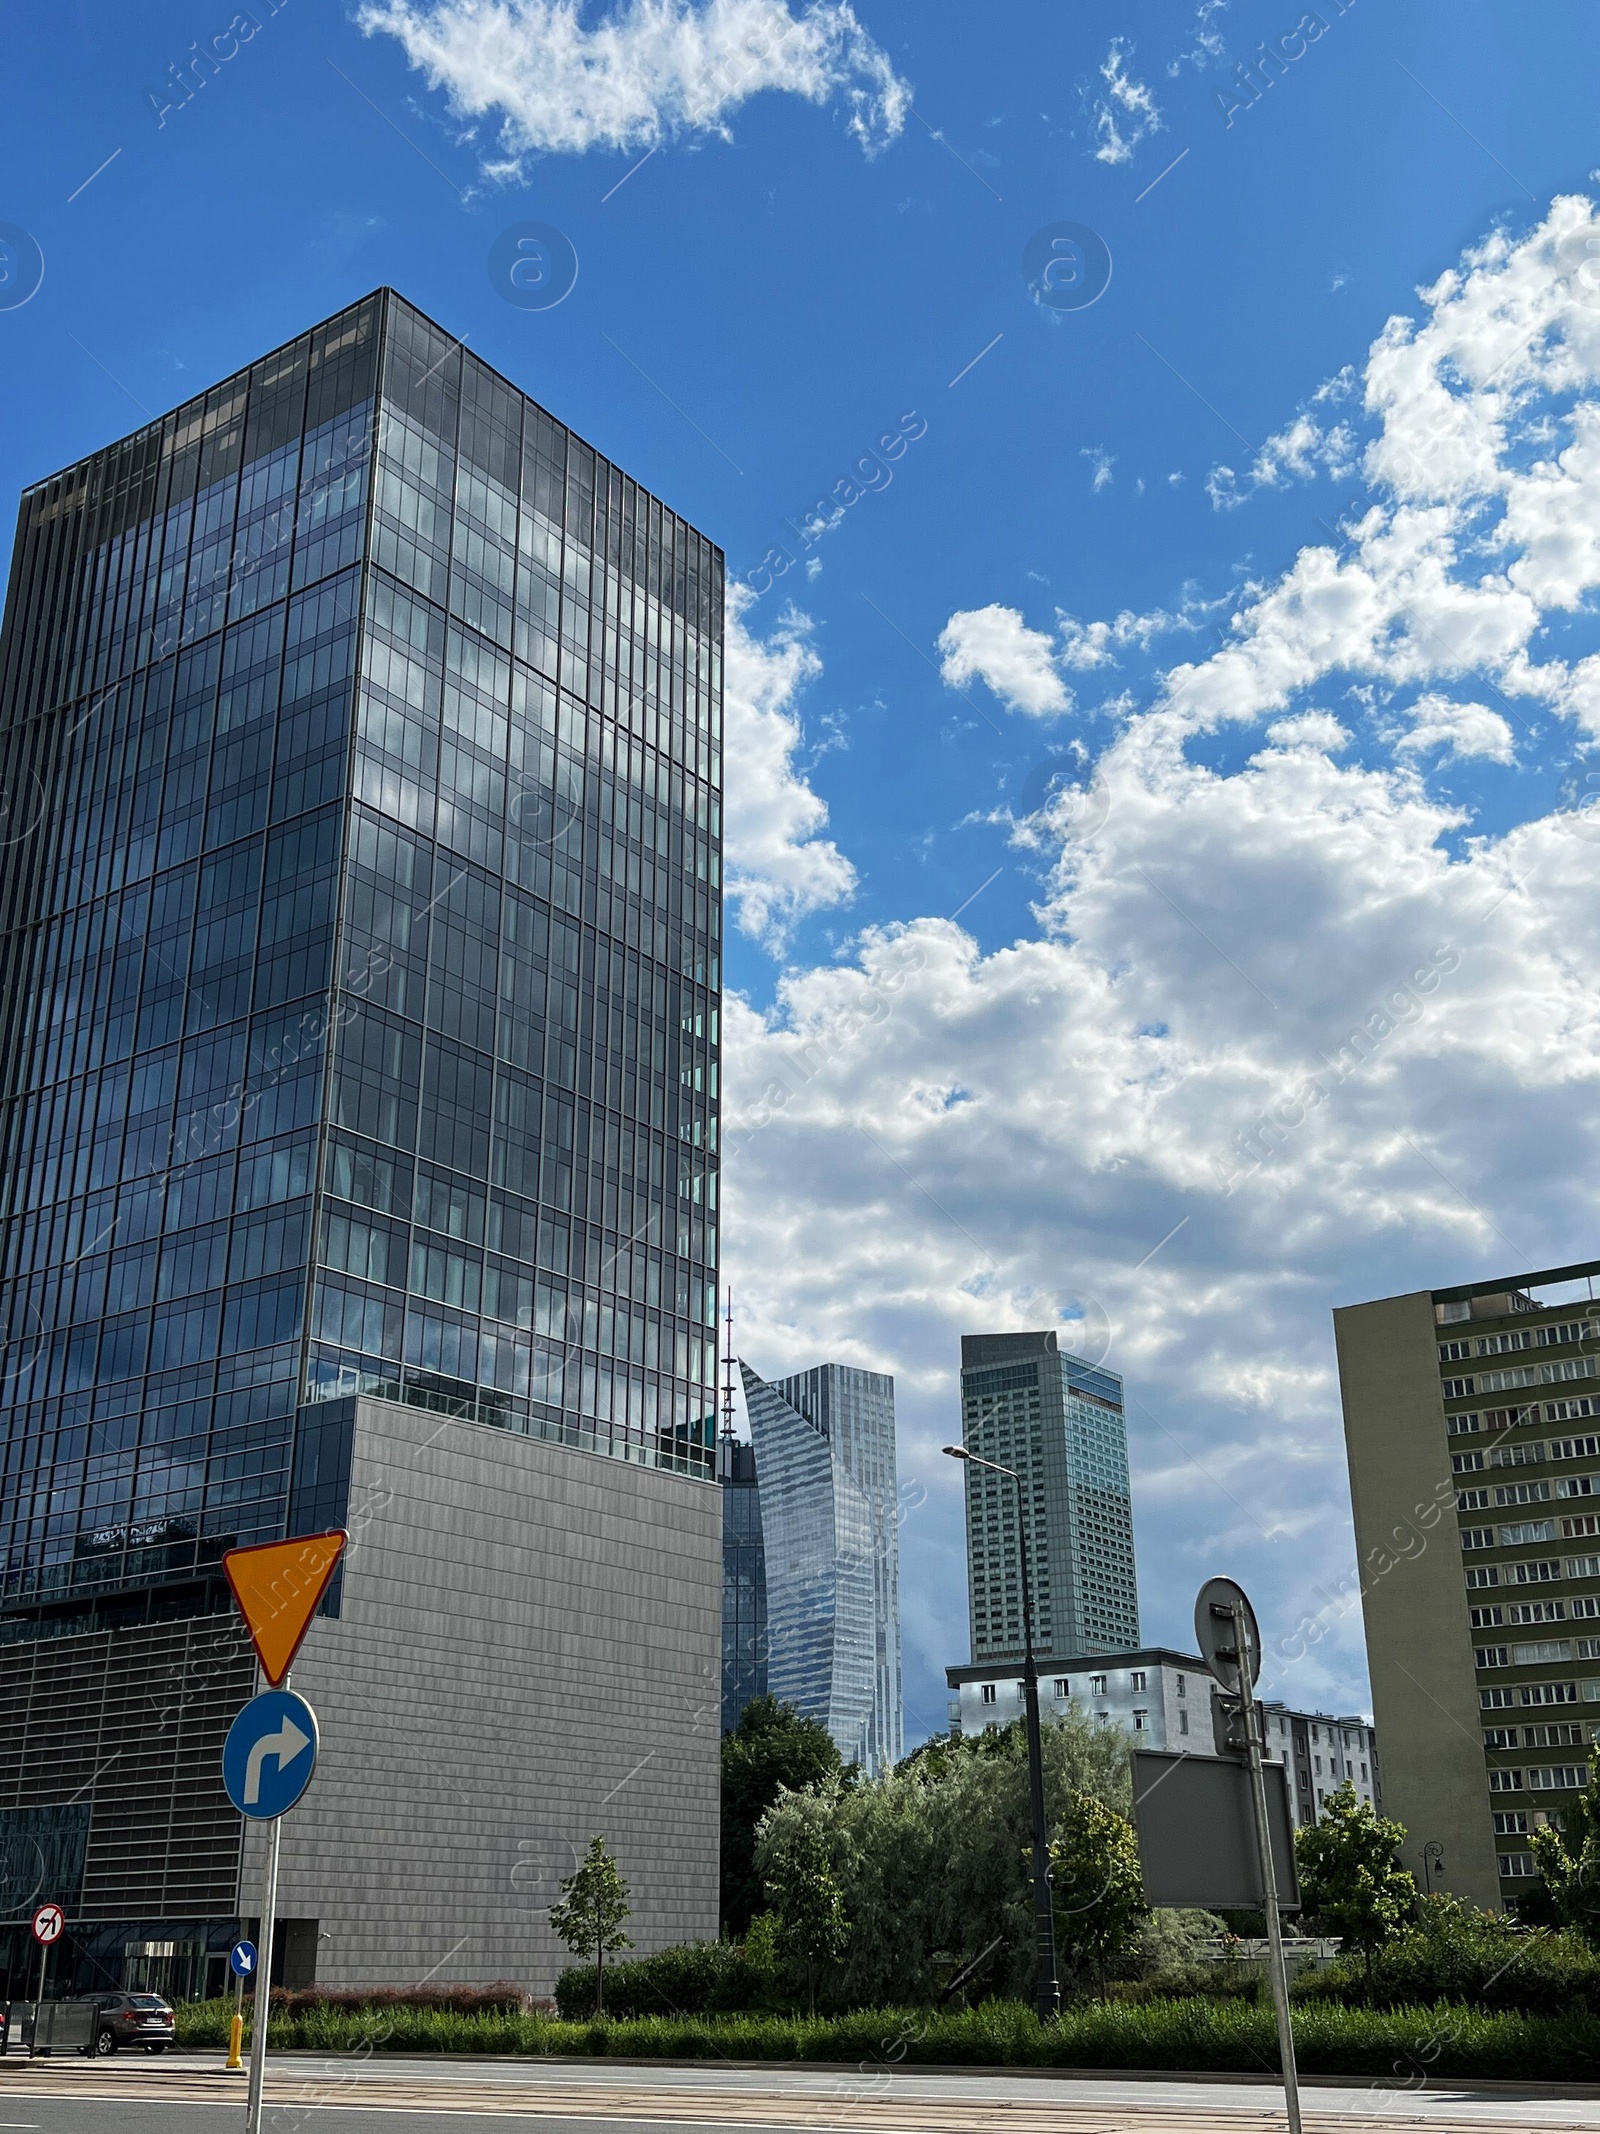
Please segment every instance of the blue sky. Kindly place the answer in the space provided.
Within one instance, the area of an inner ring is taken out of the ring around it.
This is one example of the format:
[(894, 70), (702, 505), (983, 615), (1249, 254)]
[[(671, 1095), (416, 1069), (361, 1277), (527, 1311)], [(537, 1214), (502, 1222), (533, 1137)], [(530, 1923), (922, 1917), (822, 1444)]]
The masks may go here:
[[(1277, 1687), (1297, 1702), (1359, 1708), (1367, 1697), (1358, 1612), (1326, 1603), (1352, 1560), (1327, 1311), (1337, 1301), (1585, 1257), (1593, 1232), (1575, 1183), (1592, 1135), (1593, 847), (1578, 816), (1599, 717), (1589, 544), (1600, 491), (1583, 450), (1593, 385), (1583, 211), (1551, 203), (1594, 194), (1596, 16), (1567, 0), (1385, 10), (1236, 0), (1125, 7), (669, 0), (620, 7), (418, 0), (252, 3), (249, 31), (196, 1), (112, 13), (72, 5), (10, 25), (13, 116), (0, 212), (43, 252), (38, 293), (0, 316), (5, 494), (129, 429), (380, 282), (392, 283), (710, 533), (744, 579), (780, 544), (794, 566), (743, 609), (730, 718), (731, 986), (726, 1258), (751, 1363), (773, 1373), (833, 1356), (895, 1371), (902, 1395), (908, 1739), (943, 1724), (942, 1664), (967, 1657), (957, 1480), (940, 1460), (961, 1330), (1104, 1321), (1129, 1386), (1146, 1636), (1183, 1641), (1193, 1587), (1223, 1568), (1254, 1586), (1270, 1620), (1320, 1628)], [(1369, 1065), (1248, 1170), (1237, 1137), (1443, 947), (1457, 957)], [(1033, 233), (1066, 220), (1097, 231), (1113, 261), (1105, 293), (1081, 311), (1038, 304), (1021, 269)], [(519, 310), (490, 283), (489, 250), (513, 223), (565, 232), (579, 279), (554, 309)], [(904, 447), (807, 550), (786, 529), (897, 431)], [(170, 76), (200, 44), (226, 55), (182, 104)], [(1286, 54), (1248, 105), (1235, 70)], [(1092, 796), (1050, 801), (1049, 757)], [(1471, 253), (1467, 282), (1419, 297)]]

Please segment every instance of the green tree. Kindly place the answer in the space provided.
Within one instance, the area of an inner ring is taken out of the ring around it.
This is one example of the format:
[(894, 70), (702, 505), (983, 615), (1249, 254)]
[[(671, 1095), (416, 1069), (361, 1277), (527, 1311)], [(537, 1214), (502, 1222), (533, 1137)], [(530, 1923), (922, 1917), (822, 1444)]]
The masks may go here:
[(595, 2017), (604, 2013), (604, 1963), (605, 1955), (632, 1946), (630, 1938), (621, 1931), (622, 1923), (632, 1914), (627, 1887), (601, 1836), (592, 1837), (587, 1855), (574, 1874), (562, 1882), (562, 1900), (550, 1908), (551, 1927), (577, 1958), (595, 1958)]
[(1559, 1826), (1554, 1821), (1532, 1831), (1530, 1844), (1557, 1922), (1581, 1935), (1592, 1946), (1600, 1946), (1600, 1776), (1592, 1777), (1588, 1788), (1562, 1811)]
[[(1027, 1996), (1034, 1968), (1031, 1886), (1019, 1864), (1030, 1843), (1031, 1822), (1025, 1733), (1020, 1723), (981, 1736), (938, 1743), (875, 1780), (846, 1783), (838, 1776), (781, 1796), (760, 1823), (756, 1848), (757, 1872), (764, 1873), (774, 1847), (797, 1823), (813, 1822), (824, 1837), (850, 1922), (850, 1942), (836, 1983), (839, 1997), (853, 2006), (880, 2006), (932, 2001), (953, 1968), (999, 1943), (974, 1982), (975, 1993)], [(1088, 1793), (1123, 1814), (1130, 1808), (1127, 1736), (1077, 1713), (1042, 1730), (1048, 1828), (1059, 1828), (1073, 1791)]]
[(842, 1758), (824, 1726), (771, 1697), (761, 1697), (748, 1704), (737, 1727), (723, 1736), (721, 1786), (721, 1911), (725, 1932), (736, 1938), (742, 1935), (763, 1902), (763, 1884), (754, 1859), (757, 1826), (783, 1790), (798, 1791), (843, 1771)]
[(1370, 1978), (1372, 1953), (1402, 1930), (1416, 1916), (1418, 1895), (1413, 1878), (1398, 1865), (1397, 1853), (1407, 1834), (1400, 1823), (1378, 1816), (1371, 1804), (1360, 1800), (1348, 1779), (1329, 1796), (1317, 1823), (1295, 1833), (1296, 1862), (1304, 1910), (1342, 1938), (1346, 1949), (1361, 1952)]
[[(1091, 1794), (1072, 1789), (1049, 1848), (1052, 1873), (1052, 1898), (1058, 1954), (1079, 1974), (1090, 1969), (1103, 1990), (1109, 1964), (1130, 1949), (1149, 1908), (1144, 1899), (1136, 1832), (1128, 1820)], [(1022, 1856), (1031, 1873), (1031, 1849)]]
[(849, 1929), (843, 1894), (834, 1873), (826, 1836), (815, 1822), (797, 1822), (784, 1832), (767, 1857), (765, 1889), (777, 1918), (777, 1944), (780, 1955), (805, 1981), (809, 2012), (815, 2016), (819, 1973), (842, 1955), (849, 1941)]

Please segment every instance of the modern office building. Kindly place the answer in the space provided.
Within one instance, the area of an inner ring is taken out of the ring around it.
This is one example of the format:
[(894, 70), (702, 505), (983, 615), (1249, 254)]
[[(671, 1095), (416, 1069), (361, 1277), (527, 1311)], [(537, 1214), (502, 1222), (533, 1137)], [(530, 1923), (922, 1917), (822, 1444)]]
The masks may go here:
[[(23, 496), (0, 653), (0, 773), (10, 809), (0, 863), (0, 1397), (0, 1837), (12, 1921), (37, 1893), (68, 1907), (60, 1982), (216, 1986), (228, 1940), (258, 1908), (257, 1852), (221, 1792), (219, 1747), (254, 1678), (218, 1569), (228, 1546), (345, 1523), (354, 1545), (295, 1671), (323, 1724), (318, 1777), (283, 1831), (285, 1975), (345, 1982), (515, 1978), (546, 1991), (559, 1959), (546, 1908), (592, 1832), (605, 1831), (631, 1885), (639, 1947), (716, 1932), (720, 1502), (714, 1483), (722, 556), (704, 537), (391, 291), (381, 291)], [(23, 1929), (9, 1929), (0, 1956), (19, 1989)]]
[(722, 1725), (725, 1731), (735, 1727), (750, 1701), (768, 1694), (767, 1599), (764, 1537), (753, 1446), (728, 1434), (719, 1439), (717, 1471), (723, 1494)]
[[(1054, 1331), (962, 1337), (962, 1437), (970, 1450), (1017, 1472), (1022, 1479), (1031, 1577), (1035, 1651), (1058, 1659), (1131, 1650), (1140, 1641), (1122, 1378), (1059, 1348)], [(967, 1553), (972, 1661), (1022, 1656), (1023, 1638), (1017, 1492), (1011, 1481), (968, 1464), (965, 1471)]]
[[(1200, 1657), (1160, 1647), (1098, 1656), (1091, 1666), (1046, 1669), (1039, 1682), (1041, 1717), (1064, 1718), (1075, 1704), (1098, 1724), (1122, 1728), (1142, 1746), (1212, 1755), (1219, 1739), (1212, 1711), (1212, 1679)], [(1331, 1792), (1348, 1779), (1360, 1800), (1381, 1807), (1375, 1729), (1363, 1718), (1296, 1711), (1278, 1700), (1264, 1698), (1266, 1755), (1291, 1764), (1291, 1800), (1297, 1828), (1315, 1823)], [(948, 1667), (950, 1735), (958, 1739), (1019, 1721), (1024, 1711), (1021, 1663), (1007, 1662)]]
[(903, 1747), (903, 1696), (898, 1587), (898, 1494), (892, 1377), (829, 1363), (769, 1384), (744, 1363), (741, 1367), (750, 1425), (766, 1587), (766, 1688), (826, 1727), (843, 1756), (874, 1776), (899, 1760)]
[(1337, 1310), (1334, 1315), (1372, 1690), (1383, 1745), (1386, 1808), (1408, 1829), (1403, 1860), (1422, 1881), (1426, 1846), (1444, 1863), (1444, 1887), (1483, 1906), (1504, 1906), (1537, 1875), (1528, 1835), (1567, 1806), (1588, 1780), (1600, 1708), (1600, 1309), (1590, 1299), (1598, 1262), (1400, 1296)]

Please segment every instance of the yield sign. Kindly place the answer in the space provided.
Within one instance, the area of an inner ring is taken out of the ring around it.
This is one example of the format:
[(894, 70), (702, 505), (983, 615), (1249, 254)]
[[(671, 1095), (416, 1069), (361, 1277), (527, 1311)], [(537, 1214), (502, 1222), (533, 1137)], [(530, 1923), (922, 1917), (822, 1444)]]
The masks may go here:
[(223, 1566), (268, 1682), (276, 1688), (288, 1672), (347, 1543), (347, 1531), (335, 1531), (233, 1550), (223, 1556)]

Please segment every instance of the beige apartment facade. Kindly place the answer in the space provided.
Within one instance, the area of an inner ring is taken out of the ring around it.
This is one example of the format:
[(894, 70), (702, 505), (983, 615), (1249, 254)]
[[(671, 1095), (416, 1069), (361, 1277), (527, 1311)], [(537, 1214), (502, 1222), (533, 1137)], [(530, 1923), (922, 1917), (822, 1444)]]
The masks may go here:
[(1530, 1834), (1563, 1811), (1588, 1781), (1593, 1740), (1600, 1729), (1600, 1305), (1589, 1298), (1600, 1261), (1343, 1307), (1334, 1317), (1375, 1722), (1384, 1744), (1384, 1806), (1408, 1831), (1401, 1857), (1419, 1882), (1500, 1909), (1536, 1879)]

